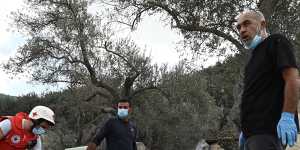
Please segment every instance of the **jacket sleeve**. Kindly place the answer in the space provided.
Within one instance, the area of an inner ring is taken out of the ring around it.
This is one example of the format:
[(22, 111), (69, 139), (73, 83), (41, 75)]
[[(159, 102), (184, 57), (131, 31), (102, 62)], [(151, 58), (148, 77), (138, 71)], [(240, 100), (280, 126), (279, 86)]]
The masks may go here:
[(101, 144), (102, 140), (108, 135), (110, 128), (111, 121), (109, 120), (100, 128), (101, 129), (97, 131), (96, 135), (92, 141), (92, 142), (96, 144), (97, 146)]

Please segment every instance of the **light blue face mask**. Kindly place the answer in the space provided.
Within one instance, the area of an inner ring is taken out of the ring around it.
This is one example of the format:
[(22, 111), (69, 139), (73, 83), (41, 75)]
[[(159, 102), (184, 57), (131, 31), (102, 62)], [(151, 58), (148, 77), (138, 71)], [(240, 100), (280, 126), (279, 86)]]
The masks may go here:
[(128, 109), (118, 109), (118, 110), (117, 114), (120, 119), (125, 119), (128, 115)]
[(36, 135), (41, 135), (46, 133), (46, 130), (44, 128), (40, 127), (36, 127), (32, 129), (32, 133), (34, 133)]
[(263, 40), (263, 39), (260, 35), (256, 34), (254, 38), (252, 40), (249, 46), (246, 47), (251, 50), (252, 50), (256, 48), (258, 44), (259, 45)]

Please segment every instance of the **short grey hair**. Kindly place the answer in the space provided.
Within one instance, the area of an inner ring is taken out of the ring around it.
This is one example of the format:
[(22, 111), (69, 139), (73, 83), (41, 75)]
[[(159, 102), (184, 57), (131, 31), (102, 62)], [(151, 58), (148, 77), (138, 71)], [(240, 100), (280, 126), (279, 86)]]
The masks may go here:
[(237, 14), (236, 20), (238, 20), (241, 15), (248, 14), (252, 15), (254, 18), (255, 19), (258, 21), (265, 21), (265, 18), (262, 12), (258, 10), (248, 9), (245, 10), (238, 15)]

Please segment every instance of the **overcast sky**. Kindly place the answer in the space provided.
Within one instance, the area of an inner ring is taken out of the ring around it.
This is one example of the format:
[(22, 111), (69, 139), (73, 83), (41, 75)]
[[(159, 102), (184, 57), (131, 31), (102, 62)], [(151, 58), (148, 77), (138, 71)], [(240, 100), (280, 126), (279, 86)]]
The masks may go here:
[[(165, 26), (160, 22), (158, 17), (146, 17), (140, 24), (137, 30), (130, 34), (132, 38), (139, 46), (143, 48), (147, 48), (147, 53), (151, 55), (154, 62), (159, 64), (166, 63), (173, 65), (177, 63), (180, 59), (178, 54), (175, 49), (176, 45), (182, 38), (176, 31), (172, 30), (167, 26)], [(10, 27), (10, 18), (8, 17), (11, 12), (16, 10), (22, 8), (22, 0), (11, 0), (7, 1), (0, 1), (0, 63), (7, 61), (9, 57), (14, 55), (18, 46), (22, 45), (24, 41), (25, 37), (13, 31)], [(61, 87), (51, 87), (51, 86), (29, 83), (29, 79), (25, 77), (14, 77), (12, 80), (9, 75), (5, 74), (1, 69), (0, 76), (0, 93), (8, 94), (17, 96), (26, 94), (32, 92), (40, 93), (55, 90), (61, 89)], [(210, 60), (212, 62), (207, 64), (213, 64), (214, 60)]]

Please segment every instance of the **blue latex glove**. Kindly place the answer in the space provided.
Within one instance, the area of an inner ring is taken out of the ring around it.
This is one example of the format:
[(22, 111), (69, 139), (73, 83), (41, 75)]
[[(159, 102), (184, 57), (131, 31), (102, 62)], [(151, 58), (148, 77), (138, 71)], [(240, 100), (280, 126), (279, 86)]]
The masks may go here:
[(294, 119), (294, 114), (292, 113), (287, 112), (283, 112), (281, 115), (281, 119), (280, 119), (278, 124), (277, 127), (277, 134), (279, 138), (280, 138), (283, 145), (287, 145), (288, 144), (291, 148), (294, 145), (297, 140), (297, 128)]
[(244, 150), (246, 140), (243, 134), (243, 132), (240, 132), (239, 139), (239, 150)]

